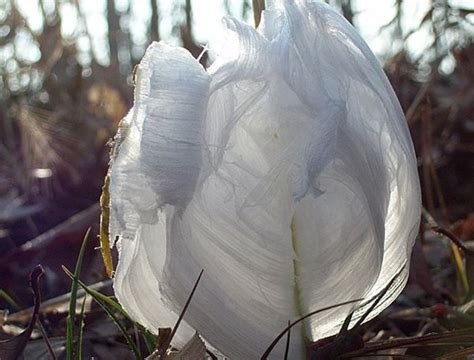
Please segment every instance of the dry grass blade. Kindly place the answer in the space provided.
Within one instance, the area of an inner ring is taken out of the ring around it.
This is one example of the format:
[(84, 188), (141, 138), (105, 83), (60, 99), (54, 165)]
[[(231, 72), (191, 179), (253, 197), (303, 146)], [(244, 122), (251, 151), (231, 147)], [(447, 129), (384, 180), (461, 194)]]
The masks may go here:
[(461, 338), (468, 339), (472, 342), (474, 342), (474, 328), (467, 328), (469, 329), (458, 330), (442, 334), (434, 334), (422, 336), (405, 338), (403, 339), (393, 339), (386, 341), (374, 343), (366, 343), (364, 348), (362, 349), (346, 353), (340, 356), (342, 359), (359, 357), (368, 355), (377, 351), (391, 349), (435, 345), (435, 346), (442, 345), (451, 344), (453, 343), (445, 340), (453, 339), (457, 345)]
[(77, 345), (77, 351), (76, 351), (78, 359), (82, 359), (82, 354), (83, 340), (85, 321), (84, 323), (85, 315), (85, 307), (87, 296), (86, 294), (82, 302), (79, 320), (79, 331)]
[(465, 349), (450, 353), (438, 358), (438, 360), (463, 360), (468, 359), (468, 356), (474, 354), (474, 345), (470, 347)]
[(423, 357), (420, 357), (411, 355), (395, 354), (388, 354), (378, 353), (376, 354), (366, 354), (362, 357), (354, 357), (351, 359), (360, 359), (371, 358), (373, 357), (378, 359), (386, 357), (389, 360), (398, 359), (423, 360), (427, 360)]

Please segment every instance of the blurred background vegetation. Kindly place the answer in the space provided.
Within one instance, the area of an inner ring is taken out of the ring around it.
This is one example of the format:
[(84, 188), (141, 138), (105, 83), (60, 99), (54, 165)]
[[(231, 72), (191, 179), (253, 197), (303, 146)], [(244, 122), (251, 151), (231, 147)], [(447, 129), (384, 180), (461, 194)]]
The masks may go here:
[[(71, 284), (61, 271), (61, 263), (72, 267), (85, 230), (91, 224), (97, 224), (99, 217), (98, 201), (108, 161), (108, 143), (133, 101), (133, 70), (150, 42), (162, 39), (185, 47), (197, 58), (206, 42), (205, 16), (228, 14), (252, 22), (252, 3), (248, 0), (193, 1), (189, 0), (94, 0), (0, 0), (0, 288), (7, 292), (21, 308), (32, 303), (26, 277), (35, 264), (42, 263), (46, 269), (46, 280), (43, 285), (43, 294), (48, 298), (64, 293)], [(404, 109), (416, 148), (425, 207), (437, 220), (465, 241), (472, 240), (474, 229), (474, 185), (474, 4), (468, 1), (426, 0), (420, 12), (418, 1), (394, 0), (389, 2), (337, 0), (330, 2), (365, 35), (371, 33), (369, 43), (380, 58)], [(425, 304), (449, 297), (460, 287), (449, 252), (434, 260), (426, 253), (431, 233), (423, 228), (416, 250), (421, 266), (414, 266), (411, 282), (416, 284)], [(93, 249), (98, 242), (92, 241), (85, 258), (88, 265), (83, 276), (86, 282), (100, 281), (105, 276), (98, 252)], [(373, 27), (377, 11), (381, 11), (382, 25)], [(0, 297), (0, 308), (12, 308), (11, 304)], [(206, 66), (208, 59), (204, 56), (201, 61)], [(438, 276), (445, 264), (444, 275)]]

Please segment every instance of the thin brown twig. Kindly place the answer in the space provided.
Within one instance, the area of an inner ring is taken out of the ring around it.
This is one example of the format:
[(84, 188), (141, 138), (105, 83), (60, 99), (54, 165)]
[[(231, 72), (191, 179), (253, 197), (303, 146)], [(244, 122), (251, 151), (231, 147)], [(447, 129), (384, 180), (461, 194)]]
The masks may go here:
[(422, 158), (422, 168), (423, 188), (427, 206), (429, 211), (434, 214), (435, 206), (433, 192), (432, 179), (430, 170), (432, 162), (431, 149), (431, 122), (432, 118), (431, 109), (431, 105), (428, 100), (423, 107), (421, 118), (422, 128), (421, 136)]
[(450, 231), (444, 228), (437, 226), (435, 226), (431, 228), (434, 232), (441, 234), (445, 236), (450, 240), (458, 247), (466, 253), (472, 255), (474, 255), (474, 250), (469, 248), (458, 238)]
[(415, 121), (415, 114), (419, 107), (422, 101), (424, 100), (428, 93), (433, 83), (433, 77), (430, 77), (428, 81), (424, 83), (424, 85), (420, 88), (413, 101), (408, 108), (406, 112), (406, 118), (409, 125), (409, 126), (413, 125), (414, 119)]

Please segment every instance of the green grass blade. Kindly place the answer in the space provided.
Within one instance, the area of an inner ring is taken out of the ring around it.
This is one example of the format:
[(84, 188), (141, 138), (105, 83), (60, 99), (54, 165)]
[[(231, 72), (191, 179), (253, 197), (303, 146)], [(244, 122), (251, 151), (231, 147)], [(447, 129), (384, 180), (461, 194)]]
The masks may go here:
[(21, 308), (9, 294), (2, 289), (0, 289), (0, 299), (4, 300), (4, 301), (16, 311), (22, 310), (21, 309)]
[[(107, 314), (109, 316), (119, 329), (124, 337), (130, 349), (134, 355), (137, 360), (141, 360), (140, 355), (138, 348), (132, 339), (126, 328), (123, 324), (109, 307), (107, 302), (102, 299), (105, 298), (110, 299), (104, 295), (99, 293), (102, 296), (97, 296), (97, 291), (90, 289), (71, 272), (64, 266), (62, 266), (63, 270), (71, 279), (76, 280), (78, 284), (82, 287)], [(124, 312), (123, 308), (121, 312)], [(126, 318), (129, 318), (128, 314)]]
[(157, 346), (156, 336), (155, 336), (146, 329), (141, 325), (140, 324), (136, 324), (145, 342), (149, 354), (153, 353), (156, 350)]
[(74, 323), (76, 314), (77, 294), (78, 288), (78, 284), (77, 280), (80, 275), (84, 255), (91, 228), (89, 227), (85, 234), (75, 266), (74, 278), (72, 278), (71, 289), (70, 293), (69, 310), (67, 320), (66, 348), (66, 360), (74, 360)]
[[(88, 288), (89, 290), (96, 298), (101, 300), (105, 304), (131, 322), (137, 327), (145, 341), (146, 347), (147, 345), (147, 350), (151, 353), (156, 350), (157, 343), (155, 335), (151, 333), (142, 325), (134, 320), (130, 316), (114, 298), (103, 294), (97, 290)], [(87, 286), (79, 280), (78, 280), (81, 287)]]
[[(118, 313), (131, 322), (136, 325), (144, 339), (147, 347), (151, 354), (156, 348), (156, 340), (155, 336), (148, 331), (144, 326), (138, 323), (133, 319), (129, 315), (116, 300), (112, 297), (105, 295), (98, 291), (89, 287), (88, 291), (94, 299), (96, 298), (101, 300), (105, 304)], [(78, 284), (83, 288), (87, 287), (82, 281), (78, 279)]]
[(79, 330), (77, 346), (76, 350), (77, 358), (78, 360), (82, 359), (82, 349), (84, 324), (84, 317), (85, 305), (87, 297), (87, 295), (86, 295), (83, 300), (81, 307), (80, 317), (79, 326)]
[(135, 337), (135, 343), (136, 343), (140, 358), (141, 359), (145, 358), (142, 355), (140, 340), (140, 333), (138, 328), (134, 324), (133, 328), (133, 332)]

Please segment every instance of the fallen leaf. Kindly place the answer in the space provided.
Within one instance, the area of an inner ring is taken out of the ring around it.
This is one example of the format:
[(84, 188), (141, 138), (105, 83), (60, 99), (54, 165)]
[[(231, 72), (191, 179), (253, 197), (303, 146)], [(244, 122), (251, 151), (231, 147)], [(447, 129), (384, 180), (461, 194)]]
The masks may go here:
[(23, 352), (29, 339), (37, 320), (41, 301), (39, 286), (39, 279), (44, 274), (44, 270), (41, 265), (37, 265), (31, 273), (30, 278), (30, 286), (33, 292), (35, 305), (34, 304), (33, 314), (27, 328), (20, 334), (9, 339), (0, 341), (0, 360), (16, 360)]

